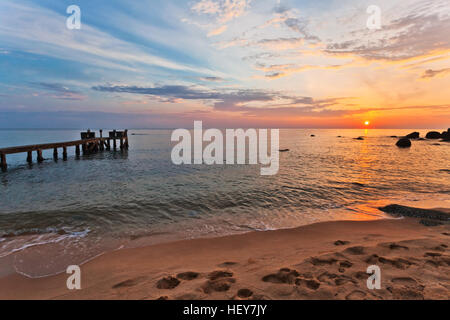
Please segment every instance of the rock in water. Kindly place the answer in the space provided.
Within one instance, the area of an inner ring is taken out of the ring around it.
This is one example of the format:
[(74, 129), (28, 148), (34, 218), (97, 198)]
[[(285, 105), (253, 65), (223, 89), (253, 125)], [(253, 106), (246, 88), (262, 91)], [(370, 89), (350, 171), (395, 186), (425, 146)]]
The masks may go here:
[(410, 140), (406, 138), (403, 138), (399, 140), (396, 144), (397, 147), (402, 148), (408, 148), (412, 146), (410, 145), (412, 145)]
[(419, 139), (420, 137), (420, 133), (418, 132), (414, 132), (409, 134), (404, 138), (411, 139)]
[(354, 138), (354, 140), (364, 140), (364, 137), (357, 137), (359, 138)]
[(440, 139), (441, 137), (441, 133), (440, 133), (436, 131), (430, 131), (432, 132), (428, 132), (426, 136), (427, 139)]
[(425, 225), (432, 226), (439, 225), (443, 223), (450, 223), (450, 214), (446, 212), (441, 211), (432, 209), (427, 209), (417, 208), (405, 206), (394, 204), (383, 207), (378, 209), (382, 211), (396, 217), (407, 217), (418, 218), (422, 219), (420, 222)]
[(441, 134), (441, 138), (444, 140), (442, 141), (450, 141), (450, 129), (447, 130), (449, 131), (445, 131)]

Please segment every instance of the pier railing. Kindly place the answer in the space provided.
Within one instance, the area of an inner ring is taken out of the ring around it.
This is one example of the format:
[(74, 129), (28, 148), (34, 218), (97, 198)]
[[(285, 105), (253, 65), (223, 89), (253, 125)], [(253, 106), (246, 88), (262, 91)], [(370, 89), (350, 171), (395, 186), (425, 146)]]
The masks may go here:
[(54, 150), (53, 155), (54, 160), (58, 160), (58, 149), (62, 149), (62, 154), (63, 160), (67, 160), (67, 148), (75, 146), (75, 153), (78, 158), (83, 151), (83, 155), (96, 153), (100, 151), (111, 150), (111, 139), (113, 143), (112, 149), (117, 150), (117, 141), (119, 141), (121, 150), (129, 148), (128, 139), (128, 130), (122, 131), (113, 130), (109, 132), (109, 137), (103, 137), (103, 130), (100, 130), (100, 137), (95, 137), (95, 132), (89, 131), (80, 133), (82, 139), (73, 141), (32, 145), (11, 147), (0, 149), (0, 166), (2, 171), (7, 171), (7, 166), (6, 155), (10, 154), (27, 153), (27, 162), (32, 164), (32, 153), (36, 152), (38, 163), (45, 161), (42, 155), (42, 151), (52, 149)]

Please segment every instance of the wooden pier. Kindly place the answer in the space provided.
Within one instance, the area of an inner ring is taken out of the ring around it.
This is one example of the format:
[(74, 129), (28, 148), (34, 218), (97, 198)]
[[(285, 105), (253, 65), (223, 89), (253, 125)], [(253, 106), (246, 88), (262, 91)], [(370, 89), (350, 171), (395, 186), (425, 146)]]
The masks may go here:
[(109, 132), (109, 137), (103, 137), (103, 130), (100, 130), (100, 137), (95, 137), (95, 132), (88, 131), (86, 132), (81, 132), (81, 140), (55, 143), (42, 144), (23, 146), (11, 147), (0, 149), (0, 167), (4, 173), (7, 169), (6, 155), (11, 154), (24, 153), (28, 154), (26, 160), (30, 165), (33, 161), (32, 156), (33, 152), (36, 152), (36, 158), (38, 163), (45, 161), (42, 155), (43, 150), (53, 149), (53, 159), (58, 161), (58, 149), (62, 149), (62, 156), (63, 160), (67, 160), (67, 149), (70, 147), (75, 147), (75, 154), (78, 158), (82, 152), (85, 155), (92, 154), (106, 150), (111, 150), (111, 140), (113, 143), (112, 148), (116, 151), (118, 141), (121, 150), (128, 149), (128, 130), (122, 131), (113, 130)]

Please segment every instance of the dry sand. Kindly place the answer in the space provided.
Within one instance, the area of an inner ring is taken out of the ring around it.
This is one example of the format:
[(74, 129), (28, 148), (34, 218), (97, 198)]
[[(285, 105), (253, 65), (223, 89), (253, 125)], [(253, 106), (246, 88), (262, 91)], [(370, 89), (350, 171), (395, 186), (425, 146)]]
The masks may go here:
[[(414, 218), (371, 221), (345, 221), (320, 223), (293, 229), (251, 233), (218, 238), (189, 240), (111, 252), (82, 266), (82, 290), (70, 291), (66, 288), (67, 273), (45, 278), (31, 279), (15, 274), (0, 278), (0, 299), (260, 299), (450, 299), (450, 228), (448, 224), (432, 227), (423, 226)], [(381, 269), (381, 290), (369, 290), (366, 283), (369, 276), (365, 271), (369, 265), (378, 265)]]

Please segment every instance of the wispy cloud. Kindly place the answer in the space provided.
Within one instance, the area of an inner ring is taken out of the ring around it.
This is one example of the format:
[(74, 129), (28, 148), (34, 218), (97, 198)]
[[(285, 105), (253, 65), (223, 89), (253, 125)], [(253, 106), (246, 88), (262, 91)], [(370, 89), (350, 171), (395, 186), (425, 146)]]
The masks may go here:
[(31, 83), (31, 86), (36, 88), (43, 89), (38, 93), (34, 93), (35, 96), (39, 95), (40, 96), (46, 96), (51, 97), (56, 99), (69, 100), (83, 100), (87, 98), (86, 96), (82, 94), (78, 91), (69, 89), (68, 87), (61, 84), (55, 83), (49, 83), (42, 82), (38, 83)]
[(430, 69), (426, 70), (422, 76), (423, 79), (430, 78), (432, 78), (438, 75), (442, 75), (442, 76), (450, 74), (450, 68), (444, 68), (446, 69), (434, 70)]
[(67, 17), (36, 5), (23, 5), (7, 0), (0, 2), (0, 37), (2, 41), (19, 50), (35, 53), (56, 58), (62, 58), (104, 67), (137, 72), (141, 72), (140, 66), (143, 65), (181, 71), (188, 71), (198, 73), (211, 73), (211, 70), (201, 69), (164, 58), (150, 53), (135, 43), (126, 42), (83, 22), (82, 30), (76, 31), (65, 28), (65, 21)]

